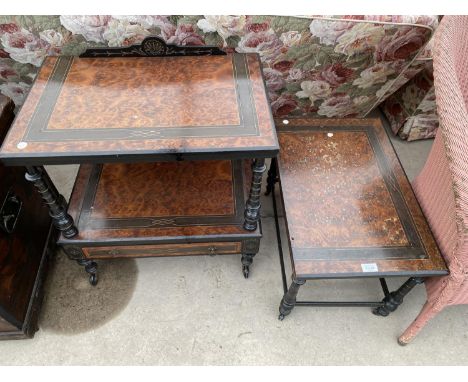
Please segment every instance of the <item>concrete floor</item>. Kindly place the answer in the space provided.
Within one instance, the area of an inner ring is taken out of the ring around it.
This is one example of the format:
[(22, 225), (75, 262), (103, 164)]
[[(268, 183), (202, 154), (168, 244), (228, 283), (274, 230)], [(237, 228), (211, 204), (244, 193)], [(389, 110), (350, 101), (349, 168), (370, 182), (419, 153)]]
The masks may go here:
[[(49, 279), (47, 302), (40, 323), (41, 329), (32, 340), (0, 342), (0, 364), (9, 365), (462, 365), (468, 364), (468, 306), (449, 307), (433, 320), (409, 346), (400, 347), (395, 340), (417, 314), (425, 300), (425, 288), (417, 287), (408, 297), (398, 311), (386, 318), (376, 317), (366, 308), (324, 308), (298, 307), (281, 323), (277, 318), (277, 310), (282, 294), (280, 270), (270, 198), (263, 198), (263, 238), (260, 252), (255, 259), (250, 279), (244, 280), (240, 270), (240, 258), (235, 256), (177, 258), (154, 258), (137, 260), (135, 271), (121, 272), (119, 287), (106, 288), (110, 282), (103, 277), (99, 289), (92, 290), (83, 280), (84, 276), (74, 263), (57, 261), (62, 270)], [(375, 300), (382, 298), (378, 280), (364, 280), (342, 281), (329, 280), (306, 283), (298, 297), (316, 299), (349, 298)], [(414, 177), (422, 166), (431, 146), (431, 141), (408, 143), (394, 139), (394, 145), (410, 178)], [(72, 167), (49, 169), (65, 195), (70, 191), (74, 172)], [(70, 299), (77, 298), (76, 304), (57, 296), (64, 271), (76, 272), (68, 276), (75, 292), (70, 292)], [(400, 285), (404, 279), (392, 279), (389, 283), (392, 289)], [(66, 322), (54, 327), (54, 318), (67, 317)], [(111, 312), (101, 300), (115, 303)], [(117, 298), (123, 293), (129, 298)]]

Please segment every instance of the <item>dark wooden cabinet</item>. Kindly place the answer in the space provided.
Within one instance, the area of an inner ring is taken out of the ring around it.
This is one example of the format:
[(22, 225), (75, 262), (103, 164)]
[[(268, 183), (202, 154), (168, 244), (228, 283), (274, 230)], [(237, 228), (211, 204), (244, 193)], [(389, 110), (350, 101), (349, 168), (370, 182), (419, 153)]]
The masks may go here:
[[(0, 164), (0, 339), (7, 339), (32, 337), (37, 329), (37, 318), (42, 295), (42, 289), (48, 256), (50, 250), (49, 239), (52, 234), (51, 225), (51, 220), (46, 207), (31, 183), (26, 181), (23, 167), (6, 167)], [(5, 97), (0, 94), (0, 142), (2, 141), (13, 119), (13, 103)]]

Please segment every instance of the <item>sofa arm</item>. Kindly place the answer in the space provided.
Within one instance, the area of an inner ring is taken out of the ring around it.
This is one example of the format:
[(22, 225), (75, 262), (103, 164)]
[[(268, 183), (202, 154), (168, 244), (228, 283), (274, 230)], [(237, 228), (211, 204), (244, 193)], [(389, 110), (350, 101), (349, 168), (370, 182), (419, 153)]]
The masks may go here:
[(381, 108), (389, 121), (393, 132), (398, 135), (403, 139), (410, 141), (435, 137), (436, 132), (439, 125), (439, 120), (436, 107), (434, 83), (432, 72), (432, 61), (429, 60), (425, 62), (425, 68), (400, 89), (392, 95), (382, 104)]

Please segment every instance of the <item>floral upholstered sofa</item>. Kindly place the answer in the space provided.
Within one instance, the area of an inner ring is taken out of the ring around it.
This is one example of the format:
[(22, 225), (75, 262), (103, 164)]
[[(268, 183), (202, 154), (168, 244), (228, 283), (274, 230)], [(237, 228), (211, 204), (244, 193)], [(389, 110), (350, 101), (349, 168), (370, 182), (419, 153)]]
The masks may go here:
[(106, 46), (127, 46), (141, 41), (146, 35), (154, 34), (162, 37), (166, 42), (181, 45), (217, 45), (229, 52), (257, 52), (261, 56), (272, 109), (276, 116), (297, 115), (306, 115), (318, 117), (363, 117), (420, 71), (424, 67), (414, 63), (416, 56), (424, 49), (438, 23), (437, 16), (310, 16), (304, 17), (268, 16), (0, 16), (0, 92), (12, 98), (17, 106), (21, 105), (45, 55), (80, 55), (87, 47)]
[(401, 138), (410, 141), (435, 137), (439, 122), (437, 112), (432, 63), (432, 39), (426, 46), (426, 47), (417, 57), (412, 66), (418, 68), (418, 73), (410, 80), (394, 93), (387, 98), (380, 106), (389, 121), (392, 131)]

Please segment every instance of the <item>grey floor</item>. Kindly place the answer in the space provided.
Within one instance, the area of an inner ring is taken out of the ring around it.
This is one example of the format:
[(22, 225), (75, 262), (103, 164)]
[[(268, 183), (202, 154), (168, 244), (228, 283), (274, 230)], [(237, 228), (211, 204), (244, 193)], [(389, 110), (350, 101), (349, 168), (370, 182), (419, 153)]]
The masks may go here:
[[(253, 266), (251, 278), (244, 280), (240, 271), (240, 259), (236, 256), (140, 259), (133, 266), (119, 262), (101, 273), (117, 277), (103, 276), (99, 289), (92, 290), (75, 264), (64, 260), (58, 260), (47, 287), (46, 301), (40, 321), (41, 329), (32, 340), (0, 342), (0, 364), (31, 365), (127, 365), (132, 364), (159, 365), (468, 365), (468, 306), (449, 307), (435, 318), (409, 346), (401, 347), (396, 342), (397, 337), (417, 314), (425, 299), (425, 289), (419, 286), (412, 292), (398, 311), (386, 318), (376, 317), (366, 308), (332, 308), (298, 307), (281, 323), (277, 318), (277, 308), (283, 293), (270, 198), (263, 198), (263, 220), (264, 239)], [(327, 281), (308, 282), (300, 293), (300, 298), (347, 298), (376, 300), (382, 297), (377, 280)], [(432, 141), (409, 143), (394, 139), (394, 145), (410, 179), (417, 174), (429, 152)], [(70, 192), (76, 168), (48, 168), (65, 194)], [(392, 289), (402, 283), (403, 279), (392, 279), (389, 283)]]

